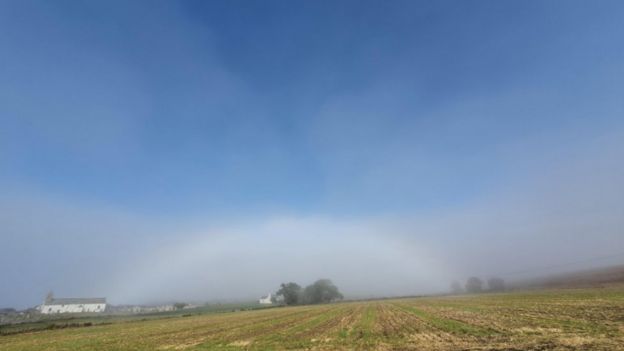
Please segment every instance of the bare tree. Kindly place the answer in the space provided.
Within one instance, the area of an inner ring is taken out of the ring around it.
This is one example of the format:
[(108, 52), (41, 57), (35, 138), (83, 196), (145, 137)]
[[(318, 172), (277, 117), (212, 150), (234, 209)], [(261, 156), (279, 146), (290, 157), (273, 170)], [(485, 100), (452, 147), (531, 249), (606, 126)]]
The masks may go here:
[(465, 288), (468, 293), (480, 293), (482, 290), (483, 284), (482, 280), (477, 277), (471, 277), (467, 280)]
[(488, 280), (488, 287), (490, 291), (496, 292), (500, 292), (505, 290), (505, 284), (503, 278), (493, 277)]
[(459, 281), (453, 281), (451, 284), (451, 290), (452, 294), (459, 294), (463, 293), (463, 289)]

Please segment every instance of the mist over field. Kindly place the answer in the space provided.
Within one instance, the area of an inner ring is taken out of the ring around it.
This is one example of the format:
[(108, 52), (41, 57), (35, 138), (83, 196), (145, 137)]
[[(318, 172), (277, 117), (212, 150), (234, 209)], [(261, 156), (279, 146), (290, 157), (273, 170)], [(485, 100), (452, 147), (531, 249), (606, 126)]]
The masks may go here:
[(40, 303), (49, 289), (59, 296), (104, 296), (112, 304), (139, 304), (178, 301), (231, 301), (257, 299), (291, 280), (306, 285), (319, 278), (330, 278), (348, 298), (413, 295), (448, 291), (450, 282), (473, 276), (517, 279), (624, 262), (624, 55), (622, 18), (624, 8), (620, 2), (515, 2), (507, 6), (498, 2), (374, 2), (362, 7), (359, 2), (267, 2), (241, 7), (225, 2), (80, 3), (76, 2), (4, 1), (0, 9), (0, 307), (29, 307)]

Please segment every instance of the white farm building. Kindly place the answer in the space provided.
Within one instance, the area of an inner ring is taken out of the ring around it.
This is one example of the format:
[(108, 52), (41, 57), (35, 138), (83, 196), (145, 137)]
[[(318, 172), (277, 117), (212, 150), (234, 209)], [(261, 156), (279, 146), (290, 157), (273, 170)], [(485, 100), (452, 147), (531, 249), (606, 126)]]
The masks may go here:
[(266, 296), (261, 297), (258, 301), (261, 304), (272, 304), (272, 297), (270, 293)]
[(104, 312), (106, 308), (106, 298), (55, 298), (50, 294), (42, 305), (39, 306), (40, 312), (44, 314), (71, 313), (84, 313), (89, 312), (93, 313)]

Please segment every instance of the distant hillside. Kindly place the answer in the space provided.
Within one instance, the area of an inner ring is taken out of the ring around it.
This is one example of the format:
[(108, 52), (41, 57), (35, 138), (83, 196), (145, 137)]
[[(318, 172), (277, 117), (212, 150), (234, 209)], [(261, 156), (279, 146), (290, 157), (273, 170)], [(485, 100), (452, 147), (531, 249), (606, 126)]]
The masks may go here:
[(557, 274), (550, 275), (545, 277), (518, 281), (510, 284), (510, 288), (564, 288), (587, 287), (594, 287), (608, 285), (618, 283), (624, 283), (624, 265), (613, 266), (581, 271)]

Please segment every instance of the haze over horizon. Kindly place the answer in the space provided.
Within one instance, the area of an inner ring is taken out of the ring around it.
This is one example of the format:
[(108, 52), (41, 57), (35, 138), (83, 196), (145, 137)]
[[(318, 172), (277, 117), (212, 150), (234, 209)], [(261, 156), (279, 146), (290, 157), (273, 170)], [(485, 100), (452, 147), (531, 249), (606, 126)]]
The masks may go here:
[(113, 304), (247, 299), (274, 292), (282, 282), (295, 281), (303, 285), (319, 278), (331, 278), (347, 297), (392, 296), (446, 291), (451, 281), (472, 276), (513, 278), (516, 271), (539, 276), (541, 267), (559, 267), (548, 272), (624, 263), (624, 29), (624, 2), (479, 1), (288, 1), (185, 1), (85, 2), (65, 1), (0, 1), (0, 307), (26, 308), (40, 303), (49, 289), (59, 296), (104, 296)]

